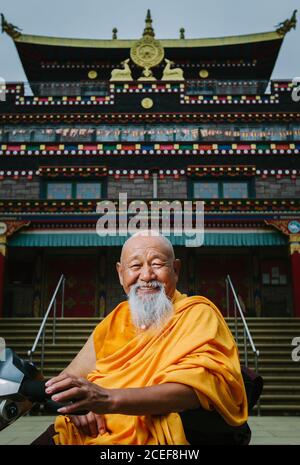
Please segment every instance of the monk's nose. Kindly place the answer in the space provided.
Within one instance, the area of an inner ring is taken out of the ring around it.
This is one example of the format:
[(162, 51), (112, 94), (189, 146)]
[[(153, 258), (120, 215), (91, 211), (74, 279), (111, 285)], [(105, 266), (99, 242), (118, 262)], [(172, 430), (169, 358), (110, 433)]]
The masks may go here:
[(156, 276), (153, 270), (150, 266), (144, 266), (141, 270), (140, 275), (140, 279), (146, 282), (148, 282), (156, 278), (154, 277)]

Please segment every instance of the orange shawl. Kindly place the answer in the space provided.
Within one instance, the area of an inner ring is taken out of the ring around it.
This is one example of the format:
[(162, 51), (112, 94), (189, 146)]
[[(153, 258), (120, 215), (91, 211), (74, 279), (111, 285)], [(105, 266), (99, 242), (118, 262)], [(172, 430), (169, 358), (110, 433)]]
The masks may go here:
[[(237, 347), (222, 315), (213, 303), (201, 296), (187, 297), (176, 290), (173, 298), (174, 316), (159, 334), (137, 334), (131, 322), (130, 311), (127, 301), (121, 303), (94, 329), (94, 344), (97, 358), (96, 369), (89, 374), (87, 379), (105, 388), (136, 388), (171, 382), (186, 384), (194, 389), (203, 408), (208, 410), (216, 409), (230, 425), (242, 425), (247, 419), (247, 400), (241, 373)], [(56, 444), (108, 445), (113, 444), (173, 444), (180, 445), (187, 443), (179, 413), (171, 413), (163, 416), (135, 416), (116, 414), (105, 414), (107, 432), (94, 438), (81, 434), (67, 416), (60, 416), (56, 418), (55, 429), (57, 434), (54, 438)]]

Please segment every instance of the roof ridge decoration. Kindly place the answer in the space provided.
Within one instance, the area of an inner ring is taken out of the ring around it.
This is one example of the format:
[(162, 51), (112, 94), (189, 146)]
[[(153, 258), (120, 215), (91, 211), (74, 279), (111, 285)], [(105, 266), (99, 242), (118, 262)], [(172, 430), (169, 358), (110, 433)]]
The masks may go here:
[[(173, 68), (174, 62), (164, 58), (165, 53), (161, 42), (155, 39), (155, 33), (152, 24), (152, 20), (150, 11), (148, 8), (145, 23), (145, 27), (143, 33), (142, 38), (135, 42), (130, 49), (130, 58), (134, 64), (143, 69), (142, 74), (138, 79), (140, 81), (155, 81), (156, 79), (153, 75), (151, 68), (158, 66), (164, 59), (166, 64), (163, 74), (161, 80), (168, 81), (184, 81), (183, 72), (180, 68)], [(128, 62), (129, 62), (129, 58), (122, 62), (123, 69), (116, 69), (112, 70), (110, 81), (133, 81), (131, 71)]]
[(6, 32), (9, 35), (14, 39), (15, 39), (21, 36), (22, 35), (21, 32), (23, 30), (16, 26), (11, 23), (8, 23), (5, 18), (3, 13), (1, 13), (1, 19), (2, 33)]
[(143, 37), (148, 36), (152, 36), (153, 38), (155, 37), (155, 33), (153, 28), (152, 25), (152, 21), (150, 9), (148, 9), (145, 21), (145, 27), (143, 33)]
[(148, 9), (142, 38), (134, 43), (130, 50), (130, 56), (132, 61), (139, 67), (143, 68), (142, 75), (138, 80), (148, 80), (146, 81), (156, 80), (152, 73), (151, 68), (155, 67), (161, 63), (164, 57), (164, 49), (159, 41), (155, 39), (155, 35), (154, 30), (152, 26), (152, 20), (150, 10)]
[[(282, 37), (292, 29), (296, 29), (297, 20), (296, 18), (297, 10), (294, 10), (291, 18), (281, 22), (276, 27), (275, 31), (264, 32), (260, 33), (212, 38), (207, 38), (185, 39), (183, 31), (180, 39), (162, 39), (160, 42), (166, 47), (176, 46), (179, 47), (190, 47), (226, 45), (238, 44), (248, 42), (256, 42), (270, 40)], [(22, 34), (22, 29), (7, 21), (3, 13), (1, 13), (1, 19), (2, 33), (6, 32), (15, 42), (30, 43), (48, 45), (62, 45), (76, 47), (88, 46), (95, 47), (102, 47), (106, 48), (115, 47), (128, 48), (135, 42), (131, 39), (124, 40), (120, 40), (115, 37), (111, 40), (105, 39), (81, 39), (67, 38)], [(148, 10), (146, 20), (146, 26), (144, 30), (144, 34), (148, 35), (153, 31), (150, 11)]]
[(296, 15), (298, 10), (296, 9), (295, 9), (292, 14), (291, 18), (281, 22), (276, 26), (276, 31), (279, 35), (283, 36), (287, 33), (292, 29), (296, 29), (297, 21)]

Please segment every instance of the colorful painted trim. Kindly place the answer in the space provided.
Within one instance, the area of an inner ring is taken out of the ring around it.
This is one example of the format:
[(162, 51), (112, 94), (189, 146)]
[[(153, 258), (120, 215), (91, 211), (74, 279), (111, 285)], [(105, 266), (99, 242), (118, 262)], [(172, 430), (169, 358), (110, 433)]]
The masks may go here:
[[(26, 178), (30, 180), (34, 177), (42, 177), (49, 178), (64, 177), (68, 178), (77, 177), (96, 177), (113, 176), (116, 180), (122, 177), (128, 177), (128, 179), (133, 179), (141, 176), (145, 179), (149, 179), (156, 171), (145, 169), (108, 169), (107, 167), (95, 166), (60, 166), (58, 167), (41, 167), (37, 170), (0, 170), (0, 180), (7, 179), (17, 180), (21, 178)], [(250, 177), (255, 176), (264, 179), (271, 176), (277, 179), (285, 178), (296, 179), (300, 176), (300, 169), (297, 170), (293, 169), (260, 170), (253, 166), (223, 166), (196, 165), (183, 169), (159, 169), (158, 174), (159, 180), (168, 177), (172, 177), (175, 179), (188, 176), (205, 177), (205, 176), (214, 177), (226, 176), (235, 177)]]
[(47, 114), (43, 113), (39, 114), (27, 113), (29, 114), (4, 113), (0, 115), (0, 120), (3, 124), (18, 123), (38, 123), (57, 124), (58, 122), (71, 123), (87, 123), (91, 122), (96, 124), (101, 123), (118, 124), (134, 122), (158, 123), (173, 122), (188, 122), (193, 123), (220, 122), (278, 122), (287, 122), (294, 121), (298, 122), (300, 118), (300, 113), (292, 112), (277, 113), (273, 112), (264, 112), (230, 113), (226, 112), (214, 113), (177, 113), (117, 113), (75, 113), (65, 113)]
[(129, 87), (125, 85), (121, 88), (120, 86), (115, 89), (114, 86), (110, 86), (110, 94), (106, 96), (48, 96), (44, 97), (38, 96), (22, 96), (16, 95), (15, 106), (42, 106), (67, 105), (71, 106), (82, 105), (111, 105), (115, 103), (115, 93), (173, 93), (180, 92), (180, 104), (190, 104), (217, 105), (221, 104), (232, 105), (248, 105), (246, 104), (257, 105), (264, 104), (271, 105), (280, 103), (278, 94), (272, 95), (195, 95), (186, 95), (184, 85), (176, 87), (167, 87), (167, 84), (163, 85), (155, 84), (155, 88), (153, 84), (148, 87), (144, 86), (139, 89), (138, 85)]
[[(44, 214), (66, 215), (86, 213), (87, 214), (95, 214), (98, 201), (107, 201), (107, 205), (111, 205), (113, 201), (117, 210), (119, 201), (102, 199), (96, 200), (73, 200), (4, 200), (0, 201), (0, 212), (2, 216), (12, 216), (16, 214), (35, 214), (39, 213)], [(283, 214), (300, 213), (300, 199), (240, 199), (218, 199), (210, 200), (204, 200), (205, 209), (206, 213), (249, 213), (253, 212), (263, 214), (277, 212)], [(128, 199), (128, 203), (133, 207), (141, 201)], [(143, 201), (151, 207), (151, 203), (158, 200), (150, 200), (144, 199)], [(182, 200), (175, 200), (174, 202), (183, 205), (187, 199)], [(193, 210), (196, 211), (197, 205), (197, 200), (193, 200)], [(174, 200), (167, 199), (157, 199), (160, 201), (167, 200), (172, 203)]]
[(142, 83), (134, 82), (132, 83), (118, 83), (110, 84), (110, 92), (113, 93), (180, 93), (178, 92), (184, 93), (185, 85), (184, 83), (177, 83), (179, 82), (171, 83), (165, 83), (161, 82), (155, 83)]
[(84, 177), (91, 176), (102, 177), (107, 175), (108, 171), (107, 167), (103, 166), (57, 166), (59, 167), (53, 166), (41, 166), (37, 172), (36, 171), (37, 175), (44, 177), (55, 177), (59, 176), (72, 177)]
[(167, 142), (163, 143), (117, 143), (110, 142), (101, 144), (74, 144), (70, 143), (66, 144), (40, 144), (36, 143), (16, 144), (0, 144), (0, 155), (103, 155), (180, 155), (184, 154), (189, 155), (218, 155), (222, 154), (239, 155), (245, 155), (249, 154), (254, 155), (267, 154), (265, 155), (300, 154), (300, 142), (288, 143), (284, 143), (280, 142), (276, 143), (261, 142), (253, 143), (228, 143), (224, 142), (218, 143), (171, 143)]
[(273, 92), (278, 94), (281, 93), (291, 93), (294, 86), (293, 82), (289, 80), (285, 81), (271, 81), (271, 90), (272, 94)]
[(3, 81), (0, 81), (0, 85), (3, 89), (1, 90), (4, 91), (6, 95), (16, 95), (18, 99), (19, 94), (20, 95), (24, 95), (24, 84), (20, 82), (21, 83), (7, 83)]
[(278, 95), (187, 95), (181, 94), (180, 104), (201, 104), (205, 105), (210, 104), (210, 105), (219, 104), (231, 105), (256, 104), (266, 104), (271, 105), (280, 103)]
[(210, 166), (206, 165), (194, 165), (187, 167), (187, 175), (191, 175), (199, 177), (208, 176), (206, 175), (215, 176), (220, 176), (224, 175), (229, 176), (256, 176), (257, 171), (255, 166), (231, 166), (223, 165), (225, 166), (217, 165)]

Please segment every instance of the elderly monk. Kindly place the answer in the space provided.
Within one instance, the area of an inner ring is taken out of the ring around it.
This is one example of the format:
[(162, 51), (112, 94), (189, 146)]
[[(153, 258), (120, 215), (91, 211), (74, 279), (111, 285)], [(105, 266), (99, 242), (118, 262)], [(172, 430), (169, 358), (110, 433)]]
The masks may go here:
[[(139, 233), (125, 242), (117, 268), (118, 275), (128, 300), (120, 303), (95, 329), (85, 345), (68, 367), (58, 376), (48, 381), (46, 391), (56, 402), (73, 402), (58, 411), (63, 415), (56, 417), (54, 439), (55, 444), (98, 445), (122, 444), (139, 445), (189, 444), (183, 425), (180, 413), (197, 409), (217, 412), (225, 422), (233, 427), (245, 424), (247, 417), (247, 400), (239, 362), (238, 351), (233, 338), (221, 314), (212, 302), (201, 296), (188, 297), (176, 290), (181, 262), (175, 258), (171, 243), (163, 236)], [(85, 415), (75, 415), (78, 410), (90, 412)]]

